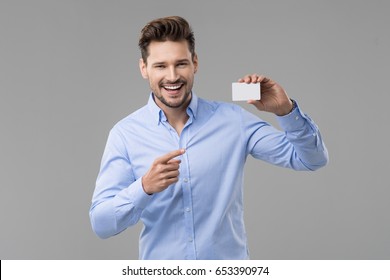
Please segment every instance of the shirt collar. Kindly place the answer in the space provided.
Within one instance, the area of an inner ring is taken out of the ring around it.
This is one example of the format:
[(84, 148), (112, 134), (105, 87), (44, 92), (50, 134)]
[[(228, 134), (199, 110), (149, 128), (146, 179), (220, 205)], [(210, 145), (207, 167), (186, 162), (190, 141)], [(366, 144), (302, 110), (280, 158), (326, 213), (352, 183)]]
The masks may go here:
[[(159, 108), (155, 102), (153, 92), (151, 92), (149, 98), (147, 106), (152, 114), (153, 118), (158, 125), (161, 121), (167, 120), (166, 119), (165, 113), (161, 110), (160, 106)], [(191, 101), (188, 107), (187, 108), (187, 113), (190, 117), (192, 116), (196, 120), (198, 108), (198, 98), (194, 92), (192, 92), (191, 97)]]

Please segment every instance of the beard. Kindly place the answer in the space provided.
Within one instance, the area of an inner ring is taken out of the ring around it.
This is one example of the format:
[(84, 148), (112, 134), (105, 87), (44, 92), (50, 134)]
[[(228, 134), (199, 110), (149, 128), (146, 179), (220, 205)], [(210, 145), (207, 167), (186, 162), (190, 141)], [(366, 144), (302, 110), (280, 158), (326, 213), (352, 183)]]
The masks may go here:
[(165, 99), (163, 95), (156, 95), (154, 92), (154, 96), (158, 98), (163, 104), (170, 108), (179, 108), (184, 105), (187, 101), (190, 95), (191, 95), (191, 91), (187, 92), (186, 92), (181, 99), (175, 102), (170, 102)]
[[(192, 92), (191, 89), (186, 88), (187, 86), (187, 82), (183, 79), (179, 79), (178, 81), (172, 82), (162, 81), (159, 85), (159, 90), (153, 91), (154, 96), (162, 103), (166, 106), (170, 108), (179, 108), (183, 106), (188, 100), (189, 99)], [(186, 90), (186, 92), (182, 95), (181, 99), (178, 95), (173, 101), (168, 101), (164, 96), (162, 93), (163, 90), (165, 90), (164, 85), (168, 85), (170, 84), (182, 84), (180, 90)]]

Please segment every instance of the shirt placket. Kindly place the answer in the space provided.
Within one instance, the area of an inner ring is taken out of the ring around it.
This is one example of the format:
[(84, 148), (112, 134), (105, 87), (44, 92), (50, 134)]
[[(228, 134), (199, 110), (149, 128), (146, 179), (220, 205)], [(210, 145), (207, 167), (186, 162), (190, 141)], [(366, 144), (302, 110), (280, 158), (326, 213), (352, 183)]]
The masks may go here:
[[(184, 232), (185, 234), (183, 242), (185, 242), (186, 254), (186, 259), (196, 259), (196, 254), (195, 233), (194, 224), (193, 209), (192, 198), (191, 181), (189, 165), (189, 161), (187, 152), (181, 156), (180, 171), (179, 181), (176, 185), (180, 184), (182, 191), (183, 195), (182, 199), (183, 199), (182, 210), (184, 214)], [(170, 128), (171, 136), (172, 134), (178, 144), (178, 148), (187, 149), (187, 144), (189, 137), (189, 127), (192, 122), (192, 118), (191, 117), (185, 126), (182, 131), (180, 137), (177, 133), (168, 123), (166, 123)]]
[[(193, 212), (191, 181), (189, 165), (188, 153), (184, 153), (182, 156), (181, 171), (180, 181), (183, 194), (183, 205), (185, 225), (187, 256), (188, 259), (196, 259), (196, 251), (194, 221)], [(185, 127), (182, 132), (179, 142), (179, 146), (182, 148), (187, 149), (188, 135), (189, 131), (188, 127)]]

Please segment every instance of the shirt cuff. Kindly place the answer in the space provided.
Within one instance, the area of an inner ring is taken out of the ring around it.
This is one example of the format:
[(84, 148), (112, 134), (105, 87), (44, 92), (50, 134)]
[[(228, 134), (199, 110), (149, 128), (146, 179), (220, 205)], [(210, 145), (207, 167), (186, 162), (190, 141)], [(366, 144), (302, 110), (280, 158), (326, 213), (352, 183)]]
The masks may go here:
[(277, 116), (277, 121), (278, 119), (279, 124), (284, 131), (293, 131), (298, 130), (305, 126), (305, 121), (306, 123), (307, 118), (301, 111), (299, 107), (298, 103), (296, 103), (296, 107), (288, 114), (283, 116)]
[(140, 177), (140, 178), (131, 184), (128, 189), (128, 194), (135, 207), (139, 208), (140, 209), (144, 209), (152, 198), (154, 196), (146, 194), (145, 192), (142, 185), (142, 177)]

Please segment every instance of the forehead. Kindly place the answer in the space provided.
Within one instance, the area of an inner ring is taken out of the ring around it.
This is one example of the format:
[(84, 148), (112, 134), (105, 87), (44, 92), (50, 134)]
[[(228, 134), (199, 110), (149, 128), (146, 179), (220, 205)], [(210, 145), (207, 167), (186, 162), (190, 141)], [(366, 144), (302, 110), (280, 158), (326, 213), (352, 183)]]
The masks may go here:
[(148, 49), (148, 54), (149, 54), (147, 58), (148, 62), (154, 62), (158, 61), (159, 62), (172, 61), (186, 59), (191, 59), (191, 54), (189, 50), (188, 42), (185, 40), (176, 42), (172, 41), (162, 41), (164, 42), (153, 41), (149, 44)]

